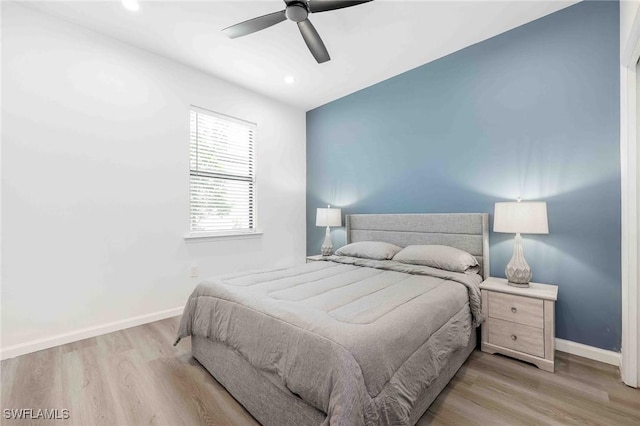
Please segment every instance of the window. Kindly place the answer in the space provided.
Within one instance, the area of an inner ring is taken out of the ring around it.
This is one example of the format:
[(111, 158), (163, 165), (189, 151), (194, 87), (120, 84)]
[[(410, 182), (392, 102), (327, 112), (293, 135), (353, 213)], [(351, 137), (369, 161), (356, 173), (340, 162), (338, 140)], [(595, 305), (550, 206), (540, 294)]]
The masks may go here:
[(252, 123), (193, 107), (190, 112), (190, 234), (208, 234), (236, 232), (255, 232), (256, 221), (255, 190), (255, 159), (254, 146), (256, 131), (256, 125)]

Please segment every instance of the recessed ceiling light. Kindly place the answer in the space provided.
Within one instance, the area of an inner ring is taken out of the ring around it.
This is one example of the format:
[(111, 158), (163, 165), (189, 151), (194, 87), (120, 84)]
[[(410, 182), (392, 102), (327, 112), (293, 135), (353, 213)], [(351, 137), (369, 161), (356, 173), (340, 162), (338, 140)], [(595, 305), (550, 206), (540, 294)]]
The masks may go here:
[(288, 84), (294, 84), (296, 80), (295, 79), (293, 76), (289, 75), (288, 75), (284, 77), (284, 82)]
[(140, 8), (139, 1), (137, 0), (121, 0), (122, 5), (128, 10), (133, 11), (138, 11)]

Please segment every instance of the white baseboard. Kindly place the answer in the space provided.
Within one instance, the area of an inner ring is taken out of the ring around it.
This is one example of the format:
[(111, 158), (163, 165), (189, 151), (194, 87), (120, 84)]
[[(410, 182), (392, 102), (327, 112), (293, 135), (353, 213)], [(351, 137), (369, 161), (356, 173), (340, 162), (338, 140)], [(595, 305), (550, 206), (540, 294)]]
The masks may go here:
[(606, 350), (583, 344), (562, 339), (556, 338), (555, 341), (555, 349), (558, 351), (565, 352), (571, 354), (598, 361), (611, 365), (620, 366), (621, 354), (617, 352)]
[(82, 329), (71, 332), (60, 334), (56, 336), (36, 340), (0, 349), (0, 359), (7, 359), (34, 352), (65, 344), (105, 334), (164, 319), (176, 316), (181, 315), (183, 311), (183, 307), (179, 307), (166, 310), (134, 317), (97, 326)]

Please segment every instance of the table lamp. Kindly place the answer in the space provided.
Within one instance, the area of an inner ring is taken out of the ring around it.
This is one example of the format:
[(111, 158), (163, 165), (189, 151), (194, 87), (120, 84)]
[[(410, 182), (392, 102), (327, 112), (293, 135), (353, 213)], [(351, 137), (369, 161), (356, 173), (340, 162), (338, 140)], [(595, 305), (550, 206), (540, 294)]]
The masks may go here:
[(330, 229), (331, 226), (342, 226), (341, 215), (341, 209), (337, 208), (331, 208), (329, 204), (326, 208), (317, 208), (316, 222), (316, 226), (326, 226), (325, 238), (321, 248), (321, 254), (324, 256), (328, 256), (332, 254), (333, 248), (331, 240)]
[(515, 242), (513, 255), (506, 267), (505, 272), (509, 285), (517, 287), (528, 287), (532, 276), (532, 271), (525, 259), (523, 250), (521, 233), (526, 234), (548, 234), (548, 223), (546, 202), (501, 202), (495, 203), (494, 220), (494, 232), (507, 233), (515, 233)]

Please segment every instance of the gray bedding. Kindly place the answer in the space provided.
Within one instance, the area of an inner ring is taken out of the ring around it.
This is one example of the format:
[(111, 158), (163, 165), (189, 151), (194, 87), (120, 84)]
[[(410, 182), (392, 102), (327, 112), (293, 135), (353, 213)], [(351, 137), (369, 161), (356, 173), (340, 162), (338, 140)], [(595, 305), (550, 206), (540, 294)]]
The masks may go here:
[(222, 342), (245, 357), (249, 363), (313, 406), (326, 413), (328, 423), (339, 425), (408, 424), (412, 407), (422, 390), (436, 378), (449, 355), (467, 344), (472, 329), (482, 321), (480, 307), (480, 275), (448, 272), (423, 266), (408, 265), (392, 261), (378, 261), (334, 256), (325, 262), (315, 262), (293, 268), (226, 275), (199, 284), (187, 302), (178, 333), (178, 338), (194, 335)]

